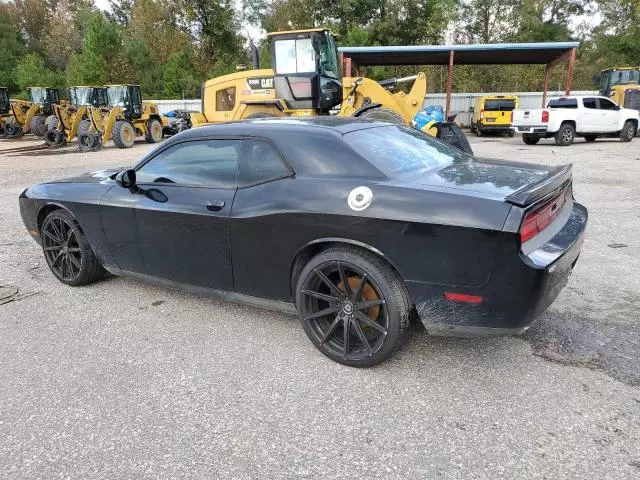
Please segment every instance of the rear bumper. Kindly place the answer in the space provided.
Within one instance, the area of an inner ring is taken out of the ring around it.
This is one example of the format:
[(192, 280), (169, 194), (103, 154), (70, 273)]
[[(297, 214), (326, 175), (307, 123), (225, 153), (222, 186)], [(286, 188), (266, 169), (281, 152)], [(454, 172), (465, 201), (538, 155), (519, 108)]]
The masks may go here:
[(482, 123), (484, 124), (480, 124), (480, 126), (481, 130), (486, 131), (505, 131), (512, 130), (512, 128), (511, 124), (488, 124)]
[(519, 133), (526, 133), (546, 135), (548, 132), (548, 126), (516, 126), (518, 127), (514, 127), (515, 131)]
[[(567, 283), (581, 250), (588, 218), (587, 209), (574, 201), (572, 212), (564, 227), (552, 238), (539, 248), (526, 255), (521, 252), (509, 252), (510, 261), (498, 260), (488, 281), (483, 287), (466, 289), (454, 286), (428, 284), (419, 282), (407, 282), (407, 286), (420, 318), (428, 332), (434, 335), (455, 336), (497, 336), (521, 334), (550, 306)], [(481, 297), (482, 301), (478, 303), (463, 303), (444, 299), (444, 293), (450, 291)]]

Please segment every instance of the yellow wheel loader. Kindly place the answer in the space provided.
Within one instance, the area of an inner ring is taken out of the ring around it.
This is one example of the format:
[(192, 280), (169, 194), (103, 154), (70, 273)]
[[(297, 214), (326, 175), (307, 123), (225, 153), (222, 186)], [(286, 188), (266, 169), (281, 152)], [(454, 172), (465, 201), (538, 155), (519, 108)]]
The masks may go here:
[(0, 87), (0, 139), (7, 137), (7, 133), (5, 128), (5, 124), (8, 119), (12, 116), (12, 109), (8, 93), (7, 87)]
[(633, 109), (640, 110), (640, 67), (622, 67), (603, 70), (596, 79), (599, 80), (600, 88), (600, 95), (608, 97), (622, 107)]
[(47, 130), (44, 136), (45, 142), (51, 146), (59, 146), (70, 142), (79, 134), (88, 132), (91, 126), (91, 122), (89, 116), (89, 107), (93, 107), (100, 108), (108, 105), (106, 87), (86, 86), (74, 86), (69, 88), (69, 103), (65, 105), (53, 105), (54, 116), (48, 118), (46, 124)]
[[(201, 113), (192, 114), (192, 125), (197, 126), (204, 124), (263, 117), (326, 115), (334, 114), (410, 125), (414, 117), (422, 108), (427, 88), (426, 77), (422, 72), (414, 76), (377, 82), (365, 77), (342, 77), (337, 48), (334, 37), (329, 30), (322, 28), (270, 33), (273, 69), (260, 69), (257, 49), (252, 44), (253, 70), (237, 72), (208, 80), (203, 84)], [(469, 145), (459, 128), (453, 123), (443, 122), (428, 129), (427, 133), (437, 136), (466, 151), (471, 152)], [(400, 83), (414, 82), (408, 94), (403, 91), (392, 92)]]
[(4, 126), (5, 138), (17, 137), (27, 133), (33, 133), (34, 135), (42, 137), (46, 132), (46, 128), (47, 118), (53, 114), (53, 106), (66, 103), (60, 99), (60, 94), (59, 89), (55, 88), (41, 87), (31, 87), (27, 89), (30, 99), (29, 101), (19, 100), (11, 100), (11, 114), (4, 122)]
[(156, 104), (142, 101), (140, 85), (108, 85), (106, 88), (108, 104), (106, 107), (99, 107), (89, 106), (88, 111), (90, 123), (87, 130), (78, 133), (78, 145), (80, 150), (85, 151), (96, 150), (102, 147), (110, 138), (118, 148), (131, 148), (134, 144), (136, 137), (144, 137), (147, 143), (157, 143), (163, 140), (163, 127), (168, 124), (166, 118), (162, 117)]

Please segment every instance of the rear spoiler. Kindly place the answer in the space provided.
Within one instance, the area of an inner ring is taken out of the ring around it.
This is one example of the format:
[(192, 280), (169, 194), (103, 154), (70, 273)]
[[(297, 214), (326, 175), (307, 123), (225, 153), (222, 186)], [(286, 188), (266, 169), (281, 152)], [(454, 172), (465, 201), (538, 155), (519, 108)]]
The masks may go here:
[(572, 175), (572, 163), (559, 167), (547, 177), (536, 183), (524, 187), (507, 196), (505, 200), (510, 203), (521, 207), (525, 207), (539, 201), (564, 188), (571, 183)]

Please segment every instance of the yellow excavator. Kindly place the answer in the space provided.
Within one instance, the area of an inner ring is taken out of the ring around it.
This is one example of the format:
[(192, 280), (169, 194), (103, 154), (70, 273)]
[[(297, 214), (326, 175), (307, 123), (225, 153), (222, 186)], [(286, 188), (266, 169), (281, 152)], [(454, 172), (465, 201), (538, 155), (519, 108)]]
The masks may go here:
[[(191, 114), (193, 126), (244, 119), (266, 117), (324, 115), (334, 114), (410, 125), (414, 117), (422, 108), (427, 88), (426, 75), (421, 72), (414, 76), (377, 82), (365, 77), (342, 77), (337, 47), (333, 34), (325, 28), (310, 29), (268, 33), (271, 43), (273, 69), (260, 69), (257, 49), (252, 43), (253, 70), (241, 71), (211, 79), (205, 82), (202, 89), (202, 113)], [(431, 123), (424, 131), (470, 153), (469, 144), (457, 125), (451, 122)], [(392, 92), (399, 84), (413, 82), (408, 94), (401, 90)]]
[(622, 107), (633, 109), (640, 110), (640, 67), (620, 67), (603, 70), (598, 77), (600, 88), (600, 95), (608, 97)]
[(163, 140), (163, 127), (168, 125), (166, 118), (162, 117), (156, 104), (142, 101), (140, 85), (106, 85), (107, 107), (88, 106), (89, 123), (85, 129), (82, 123), (79, 127), (78, 140), (78, 148), (83, 151), (91, 151), (100, 149), (110, 138), (118, 148), (131, 148), (134, 144), (136, 137), (143, 135), (147, 143), (157, 143)]
[(73, 86), (68, 89), (69, 97), (69, 101), (67, 105), (53, 105), (53, 118), (48, 118), (46, 123), (47, 129), (44, 138), (47, 144), (51, 146), (57, 146), (65, 144), (72, 141), (72, 139), (81, 133), (88, 132), (91, 125), (89, 118), (89, 108), (94, 107), (99, 108), (107, 106), (107, 88), (94, 86)]

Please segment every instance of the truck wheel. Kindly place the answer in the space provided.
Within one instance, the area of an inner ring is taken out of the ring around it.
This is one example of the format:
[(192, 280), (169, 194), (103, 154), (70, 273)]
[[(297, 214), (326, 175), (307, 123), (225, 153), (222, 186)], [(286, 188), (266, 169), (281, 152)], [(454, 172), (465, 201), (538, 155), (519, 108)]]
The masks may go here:
[(633, 121), (628, 120), (625, 123), (620, 133), (620, 140), (623, 142), (628, 142), (632, 141), (635, 136), (636, 132), (636, 127)]
[(133, 126), (130, 122), (123, 120), (118, 120), (115, 124), (112, 130), (112, 138), (116, 146), (121, 149), (133, 147), (135, 140), (135, 130)]
[(385, 122), (397, 124), (405, 124), (404, 119), (399, 115), (393, 111), (393, 110), (381, 107), (380, 107), (367, 110), (361, 113), (357, 118), (367, 119), (369, 120)]
[(594, 142), (596, 141), (597, 137), (596, 135), (585, 135), (584, 137), (585, 141), (589, 143)]
[(43, 137), (46, 132), (46, 124), (45, 126), (46, 117), (43, 115), (36, 115), (31, 119), (30, 126), (30, 132), (39, 137)]
[(528, 145), (533, 145), (537, 144), (540, 140), (540, 137), (536, 135), (528, 134), (523, 134), (522, 137), (524, 143)]
[(555, 144), (559, 146), (568, 146), (572, 144), (575, 138), (575, 128), (570, 124), (566, 123), (561, 125), (560, 129), (556, 132), (555, 137)]
[(476, 132), (475, 132), (478, 137), (482, 137), (483, 136), (483, 132), (480, 126), (478, 125), (476, 128)]
[(508, 137), (510, 138), (514, 137), (515, 133), (516, 132), (512, 129), (510, 129), (507, 133)]
[(145, 135), (145, 139), (147, 143), (158, 143), (162, 141), (163, 135), (163, 131), (161, 123), (156, 119), (152, 119), (147, 122), (146, 128), (147, 126), (147, 132)]

